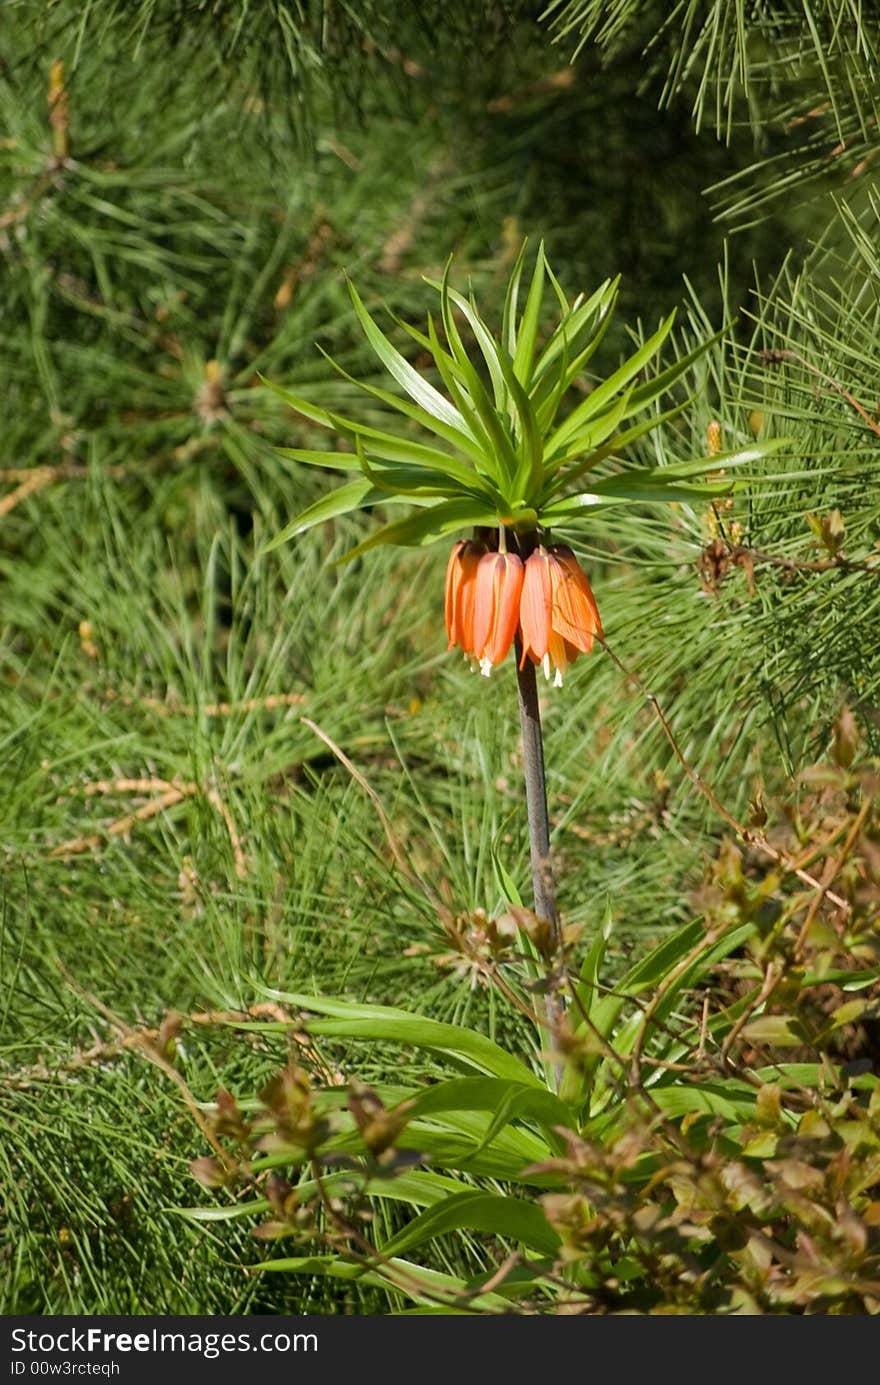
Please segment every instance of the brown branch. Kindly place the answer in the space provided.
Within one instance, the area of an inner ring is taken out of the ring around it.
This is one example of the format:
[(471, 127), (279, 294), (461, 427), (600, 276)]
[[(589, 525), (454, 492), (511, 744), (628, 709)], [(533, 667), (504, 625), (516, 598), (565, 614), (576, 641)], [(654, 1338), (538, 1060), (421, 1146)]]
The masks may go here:
[(247, 872), (247, 864), (240, 837), (237, 830), (229, 807), (221, 798), (218, 791), (212, 788), (205, 791), (205, 796), (222, 818), (226, 826), (233, 852), (236, 876), (240, 879), (246, 878)]
[(240, 837), (230, 810), (215, 787), (204, 788), (197, 783), (185, 781), (167, 781), (156, 777), (93, 781), (72, 792), (81, 792), (86, 796), (125, 794), (151, 795), (150, 800), (134, 811), (116, 819), (96, 834), (83, 835), (60, 844), (50, 852), (50, 857), (61, 858), (81, 854), (100, 846), (103, 837), (127, 836), (136, 823), (146, 821), (189, 797), (203, 796), (224, 821), (232, 848), (236, 874), (239, 879), (245, 879), (247, 872), (247, 863)]
[(851, 826), (841, 850), (836, 857), (829, 859), (826, 865), (825, 874), (821, 887), (815, 894), (812, 899), (794, 947), (794, 958), (800, 958), (809, 929), (823, 900), (827, 895), (829, 887), (839, 873), (846, 861), (861, 831), (873, 805), (873, 800), (868, 796), (863, 803)]
[(203, 705), (175, 703), (152, 697), (119, 695), (112, 689), (107, 689), (105, 696), (126, 705), (143, 707), (162, 716), (182, 715), (195, 717), (201, 713), (210, 717), (223, 717), (255, 711), (270, 711), (299, 706), (307, 701), (307, 695), (298, 693), (274, 694), (232, 702), (207, 703)]
[(38, 467), (29, 470), (25, 473), (16, 473), (16, 477), (23, 476), (13, 491), (0, 499), (0, 518), (6, 517), (20, 503), (31, 495), (42, 489), (54, 480), (53, 468), (47, 467)]
[(426, 882), (413, 873), (407, 863), (387, 813), (379, 796), (364, 776), (327, 733), (308, 717), (302, 717), (302, 723), (310, 729), (330, 750), (370, 799), (374, 806), (393, 858), (404, 877), (438, 908), (443, 909)]
[(789, 571), (823, 572), (833, 570), (848, 572), (865, 572), (880, 576), (880, 559), (874, 562), (849, 559), (838, 554), (827, 559), (809, 560), (800, 560), (771, 554), (740, 544), (736, 544), (726, 541), (726, 545), (729, 556), (734, 563), (748, 561), (777, 567)]
[[(38, 1084), (48, 1082), (74, 1074), (84, 1069), (125, 1056), (133, 1050), (140, 1050), (144, 1044), (155, 1044), (161, 1033), (161, 1027), (138, 1027), (126, 1026), (120, 1037), (105, 1043), (97, 1043), (90, 1048), (77, 1050), (55, 1066), (42, 1062), (0, 1073), (0, 1086), (18, 1090), (27, 1090)], [(251, 1020), (267, 1017), (277, 1022), (294, 1025), (294, 1018), (273, 1002), (260, 1002), (243, 1011), (199, 1011), (177, 1017), (181, 1025), (194, 1025), (208, 1028), (244, 1024)], [(77, 989), (91, 1004), (93, 999), (82, 988)], [(65, 972), (65, 979), (76, 988), (78, 984)]]
[(820, 379), (849, 403), (874, 433), (880, 438), (880, 423), (871, 417), (861, 403), (842, 385), (832, 377), (797, 352), (789, 349), (769, 349), (761, 352), (762, 359), (768, 364), (773, 364), (789, 361), (798, 363), (809, 372)]
[(778, 958), (768, 963), (762, 985), (751, 1001), (742, 1012), (723, 1042), (721, 1052), (722, 1059), (726, 1060), (732, 1046), (745, 1026), (759, 1007), (767, 1001), (781, 978), (784, 966)]
[(218, 1157), (224, 1168), (230, 1168), (230, 1160), (218, 1140), (181, 1073), (160, 1053), (154, 1042), (159, 1030), (148, 1035), (147, 1031), (136, 1029), (118, 1016), (92, 992), (80, 984), (59, 961), (57, 965), (69, 987), (95, 1009), (99, 1011), (117, 1032), (120, 1043), (139, 1052), (175, 1084), (199, 1129)]
[[(597, 638), (602, 647), (625, 677), (633, 683), (651, 705), (676, 758), (693, 784), (722, 819), (733, 828), (741, 839), (773, 860), (814, 890), (823, 890), (822, 883), (799, 867), (788, 854), (773, 847), (762, 834), (741, 824), (722, 804), (710, 786), (690, 764), (682, 752), (666, 717), (655, 695), (648, 690), (641, 678), (626, 666), (604, 639)], [(826, 898), (847, 914), (851, 912), (850, 904), (840, 896), (826, 889), (824, 894)]]

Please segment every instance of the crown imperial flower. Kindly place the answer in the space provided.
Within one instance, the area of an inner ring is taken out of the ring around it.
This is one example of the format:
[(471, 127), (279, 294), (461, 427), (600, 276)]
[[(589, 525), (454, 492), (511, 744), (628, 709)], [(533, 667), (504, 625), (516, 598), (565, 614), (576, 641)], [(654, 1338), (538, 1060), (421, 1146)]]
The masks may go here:
[(573, 663), (579, 653), (590, 653), (596, 635), (603, 637), (601, 622), (590, 585), (573, 552), (567, 545), (555, 545), (549, 549), (537, 548), (526, 561), (521, 604), (522, 667), (528, 657), (535, 663), (541, 663), (548, 680), (553, 669), (555, 685), (560, 686), (567, 666)]
[(520, 603), (523, 581), (523, 563), (516, 554), (497, 552), (489, 552), (479, 560), (476, 577), (473, 634), (473, 654), (479, 660), (481, 672), (488, 676), (493, 666), (501, 663), (509, 651), (519, 626), (520, 614)]
[(445, 598), (445, 619), (449, 650), (458, 644), (466, 653), (474, 655), (474, 612), (477, 570), (480, 559), (486, 550), (483, 544), (470, 540), (460, 540), (453, 547), (447, 567)]
[(484, 544), (471, 540), (459, 540), (452, 549), (446, 573), (446, 627), (450, 650), (457, 644), (487, 674), (505, 659), (517, 633), (522, 643), (521, 669), (528, 659), (543, 666), (545, 675), (559, 685), (568, 666), (582, 653), (591, 652), (595, 636), (602, 637), (601, 621), (590, 585), (571, 549), (563, 544), (535, 549), (525, 563), (515, 554), (487, 550)]

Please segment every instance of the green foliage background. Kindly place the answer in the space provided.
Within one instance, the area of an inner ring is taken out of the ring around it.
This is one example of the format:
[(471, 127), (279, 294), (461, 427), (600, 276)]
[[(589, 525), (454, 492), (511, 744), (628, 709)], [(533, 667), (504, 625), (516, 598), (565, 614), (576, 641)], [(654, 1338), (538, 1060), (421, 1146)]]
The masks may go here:
[[(768, 495), (739, 497), (721, 521), (741, 544), (795, 565), (734, 566), (714, 591), (697, 569), (718, 517), (690, 510), (598, 521), (584, 550), (611, 644), (662, 701), (687, 758), (742, 815), (758, 781), (771, 790), (822, 749), (840, 703), (849, 701), (876, 748), (880, 665), (877, 578), (853, 567), (799, 568), (824, 556), (805, 517), (841, 510), (848, 558), (869, 561), (880, 540), (877, 410), (879, 287), (875, 6), (832, 3), (725, 4), (603, 4), (453, 3), (410, 6), (120, 0), (6, 4), (0, 90), (0, 370), (4, 402), (0, 455), (2, 997), (0, 1001), (4, 1247), (0, 1302), (4, 1312), (366, 1311), (370, 1298), (244, 1276), (263, 1251), (245, 1235), (185, 1227), (165, 1209), (195, 1199), (189, 1164), (202, 1139), (172, 1082), (125, 1043), (126, 1026), (158, 1025), (164, 1014), (250, 1006), (264, 984), (413, 1004), (434, 1016), (479, 1019), (503, 1041), (519, 1042), (485, 997), (434, 964), (444, 944), (427, 901), (396, 871), (372, 801), (301, 715), (341, 746), (381, 799), (409, 861), (457, 910), (496, 905), (498, 859), (525, 891), (528, 876), (510, 669), (480, 684), (444, 648), (440, 617), (443, 554), (375, 553), (349, 570), (328, 565), (364, 528), (354, 519), (259, 559), (261, 545), (326, 484), (318, 474), (281, 461), (272, 445), (311, 446), (313, 434), (261, 386), (258, 373), (341, 407), (352, 391), (329, 374), (315, 340), (353, 371), (373, 371), (351, 311), (343, 270), (367, 300), (418, 321), (448, 253), (489, 304), (525, 235), (545, 238), (553, 267), (570, 293), (623, 273), (621, 321), (638, 334), (681, 301), (679, 349), (737, 314), (737, 325), (700, 366), (698, 400), (644, 461), (702, 453), (712, 419), (731, 447), (754, 434), (791, 436), (787, 478)], [(703, 864), (725, 830), (682, 774), (640, 693), (597, 654), (545, 703), (552, 802), (564, 916), (594, 929), (610, 902), (620, 957), (692, 915)], [(222, 1082), (253, 1091), (281, 1051), (208, 1031), (186, 1041), (180, 1072), (200, 1102)], [(152, 796), (120, 785), (138, 779), (195, 785), (162, 812), (110, 832)], [(50, 65), (64, 61), (63, 95), (49, 115)], [(606, 341), (606, 369), (625, 340)], [(797, 353), (772, 366), (763, 351)], [(479, 1256), (458, 1241), (449, 1256)]]

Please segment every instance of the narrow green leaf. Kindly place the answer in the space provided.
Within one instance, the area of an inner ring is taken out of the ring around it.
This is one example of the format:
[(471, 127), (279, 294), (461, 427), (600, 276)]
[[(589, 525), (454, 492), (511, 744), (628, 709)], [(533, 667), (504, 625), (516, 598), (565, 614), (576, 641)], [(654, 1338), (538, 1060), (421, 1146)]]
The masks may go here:
[(502, 322), (502, 345), (512, 360), (516, 351), (518, 294), (528, 241), (524, 240), (520, 249), (508, 282), (503, 309)]
[(357, 453), (347, 452), (332, 452), (327, 450), (290, 448), (277, 447), (273, 449), (280, 455), (304, 464), (349, 471), (357, 471), (361, 469)]
[(413, 1301), (434, 1308), (438, 1296), (448, 1295), (459, 1307), (467, 1294), (468, 1308), (497, 1312), (510, 1310), (508, 1300), (498, 1292), (469, 1295), (467, 1282), (461, 1278), (395, 1258), (380, 1271), (367, 1269), (357, 1262), (347, 1261), (333, 1254), (276, 1259), (260, 1262), (252, 1267), (255, 1272), (291, 1273), (359, 1281), (367, 1286), (400, 1292)]
[(392, 1041), (403, 1046), (410, 1045), (446, 1054), (478, 1070), (536, 1086), (537, 1078), (519, 1060), (479, 1033), (451, 1024), (408, 1016), (391, 1022), (378, 1019), (328, 1019), (311, 1022), (309, 1028), (311, 1033), (332, 1037)]
[(663, 413), (654, 415), (612, 436), (599, 446), (590, 450), (586, 456), (582, 456), (580, 448), (573, 449), (546, 467), (558, 476), (547, 493), (551, 496), (598, 465), (607, 458), (618, 454), (640, 437), (676, 417), (694, 401), (693, 396)]
[[(448, 424), (407, 399), (352, 376), (320, 347), (318, 348), (340, 376), (368, 395), (379, 400), (449, 443), (461, 453), (470, 458), (478, 468), (486, 464), (485, 454), (471, 432)], [(354, 434), (365, 433), (365, 429), (355, 423), (351, 428)]]
[(455, 408), (395, 349), (367, 311), (353, 283), (349, 282), (349, 291), (359, 320), (366, 336), (377, 355), (389, 372), (406, 391), (417, 405), (437, 420), (464, 433), (468, 431), (466, 422)]
[(382, 491), (376, 490), (366, 477), (361, 477), (335, 489), (321, 497), (292, 520), (261, 550), (262, 554), (270, 552), (312, 527), (367, 505), (388, 499)]
[[(469, 401), (476, 414), (487, 455), (498, 461), (498, 482), (503, 486), (504, 480), (511, 481), (516, 473), (516, 457), (512, 443), (502, 422), (482, 382), (463, 351), (463, 359), (447, 357), (448, 365), (447, 388), (452, 392), (455, 388), (455, 378), (457, 374), (468, 394)], [(429, 317), (429, 333), (432, 350), (442, 354), (442, 347), (436, 334), (433, 320)]]
[[(566, 373), (566, 388), (570, 385), (591, 355), (595, 352), (611, 321), (619, 289), (620, 275), (612, 280), (605, 280), (590, 297), (561, 319), (540, 356), (533, 373), (533, 392), (541, 381), (553, 377), (550, 368), (564, 349), (569, 353), (570, 363)], [(598, 316), (594, 334), (584, 347), (577, 346), (582, 335)]]
[(622, 476), (602, 485), (601, 491), (598, 482), (592, 491), (578, 493), (539, 508), (540, 524), (547, 526), (563, 523), (595, 507), (627, 504), (664, 503), (703, 504), (714, 497), (730, 495), (733, 485), (707, 485), (700, 487), (657, 481), (643, 482)]
[(687, 479), (721, 470), (731, 469), (760, 460), (783, 448), (791, 445), (792, 439), (781, 437), (754, 444), (726, 453), (702, 457), (685, 462), (669, 464), (657, 469), (658, 473), (672, 479), (676, 478)]
[(496, 876), (500, 892), (508, 903), (520, 908), (524, 907), (524, 902), (515, 882), (512, 878), (494, 846), (493, 845), (492, 858), (493, 866)]
[(528, 389), (531, 379), (544, 287), (545, 259), (543, 241), (538, 248), (535, 265), (526, 303), (518, 329), (516, 346), (513, 359), (513, 372), (523, 388)]
[[(420, 443), (406, 441), (386, 432), (358, 422), (313, 404), (292, 391), (263, 379), (264, 384), (293, 409), (320, 426), (331, 429), (353, 438), (360, 436), (371, 439), (374, 451), (389, 459), (412, 460), (427, 460), (431, 457), (453, 462), (446, 454)], [(359, 389), (384, 403), (447, 442), (477, 463), (483, 461), (482, 453), (474, 441), (457, 429), (448, 428), (423, 410), (397, 395), (356, 379), (324, 352), (322, 352), (338, 373)]]
[(383, 526), (375, 531), (348, 552), (338, 562), (345, 563), (376, 547), (389, 545), (418, 546), (432, 542), (446, 534), (482, 525), (492, 525), (498, 522), (497, 510), (487, 503), (466, 498), (442, 502), (425, 509), (420, 513)]
[[(623, 420), (631, 411), (632, 385), (630, 385), (610, 409), (582, 425), (571, 438), (565, 455), (578, 454), (594, 451), (616, 431)], [(553, 476), (562, 464), (562, 459), (549, 459), (545, 470)]]
[(501, 359), (504, 353), (497, 345), (474, 305), (448, 285), (448, 278), (444, 274), (444, 279), (439, 286), (441, 297), (441, 313), (445, 331), (454, 355), (460, 366), (473, 369), (455, 322), (450, 304), (454, 303), (469, 324), (486, 363), (493, 389), (496, 407), (501, 414), (507, 413), (508, 404), (504, 373), (502, 369)]
[(528, 1120), (539, 1126), (548, 1142), (555, 1147), (560, 1142), (554, 1127), (572, 1125), (574, 1114), (570, 1107), (552, 1092), (540, 1086), (492, 1078), (455, 1078), (433, 1084), (412, 1098), (413, 1114), (422, 1117), (432, 1114), (465, 1110), (483, 1110), (492, 1112), (492, 1119), (476, 1150), (486, 1147), (504, 1127), (516, 1120)]
[[(466, 1185), (457, 1179), (423, 1170), (405, 1170), (396, 1174), (393, 1179), (372, 1180), (368, 1187), (369, 1197), (384, 1200), (403, 1201), (417, 1207), (429, 1207), (466, 1189)], [(266, 1215), (272, 1208), (268, 1199), (259, 1198), (226, 1206), (180, 1207), (167, 1209), (193, 1223), (214, 1223)], [(351, 1187), (352, 1177), (350, 1170), (325, 1174), (321, 1178), (321, 1189), (328, 1195), (343, 1194)], [(309, 1199), (319, 1191), (316, 1181), (311, 1179), (296, 1184), (297, 1194), (301, 1200)]]
[(466, 484), (462, 485), (447, 474), (430, 468), (398, 465), (386, 466), (373, 465), (361, 441), (358, 437), (357, 442), (358, 456), (364, 475), (377, 489), (387, 496), (422, 496), (438, 498), (452, 498), (457, 495), (491, 505), (495, 502), (495, 498), (476, 473), (471, 473)]
[(379, 1032), (365, 1034), (361, 1037), (384, 1038), (451, 1054), (483, 1072), (532, 1086), (540, 1085), (536, 1076), (526, 1065), (491, 1040), (472, 1029), (422, 1018), (400, 1008), (361, 1004), (329, 998), (267, 989), (267, 995), (306, 1013), (325, 1015), (342, 1022), (375, 1026)]
[(675, 320), (674, 311), (664, 321), (655, 333), (631, 356), (624, 361), (619, 368), (597, 386), (573, 411), (554, 433), (547, 444), (547, 455), (552, 456), (560, 447), (564, 448), (577, 433), (583, 424), (609, 406), (617, 393), (628, 385), (654, 356), (670, 332)]
[(707, 353), (726, 333), (735, 324), (731, 323), (678, 359), (651, 379), (635, 389), (632, 402), (633, 413), (648, 406), (667, 392), (672, 385), (701, 357)]
[(517, 1245), (549, 1256), (556, 1255), (560, 1242), (557, 1233), (551, 1228), (542, 1211), (536, 1204), (499, 1194), (471, 1190), (448, 1198), (418, 1215), (413, 1221), (381, 1246), (381, 1255), (393, 1257), (451, 1231), (467, 1229), (490, 1235), (505, 1236)]

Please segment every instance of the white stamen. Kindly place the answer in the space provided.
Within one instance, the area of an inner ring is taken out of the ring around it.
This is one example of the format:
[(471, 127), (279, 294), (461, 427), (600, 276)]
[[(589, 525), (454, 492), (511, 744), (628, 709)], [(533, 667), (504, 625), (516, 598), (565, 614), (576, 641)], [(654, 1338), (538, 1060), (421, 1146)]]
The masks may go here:
[(480, 661), (480, 671), (482, 675), (487, 677), (490, 676), (493, 666), (491, 660), (484, 656)]

